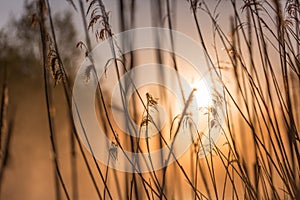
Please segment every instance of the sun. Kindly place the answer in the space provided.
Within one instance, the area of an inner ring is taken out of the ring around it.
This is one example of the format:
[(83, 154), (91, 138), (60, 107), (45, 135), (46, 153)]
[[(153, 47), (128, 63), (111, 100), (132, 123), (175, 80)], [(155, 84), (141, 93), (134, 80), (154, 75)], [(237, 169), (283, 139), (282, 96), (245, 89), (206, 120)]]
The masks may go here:
[(204, 79), (200, 80), (197, 80), (191, 85), (193, 89), (196, 89), (194, 93), (196, 100), (199, 108), (200, 107), (208, 107), (212, 105), (212, 101), (210, 93), (207, 85)]

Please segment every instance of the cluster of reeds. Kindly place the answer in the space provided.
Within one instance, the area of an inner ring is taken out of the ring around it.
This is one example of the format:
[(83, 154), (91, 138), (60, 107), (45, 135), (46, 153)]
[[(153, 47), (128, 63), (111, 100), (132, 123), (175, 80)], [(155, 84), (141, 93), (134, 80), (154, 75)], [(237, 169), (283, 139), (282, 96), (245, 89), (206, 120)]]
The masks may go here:
[[(98, 199), (180, 199), (184, 198), (207, 199), (300, 199), (300, 150), (299, 127), (300, 123), (298, 98), (300, 90), (300, 28), (299, 19), (300, 9), (298, 0), (289, 0), (283, 5), (280, 0), (266, 1), (247, 0), (243, 1), (232, 0), (225, 3), (230, 4), (231, 15), (230, 35), (225, 31), (218, 18), (219, 5), (225, 2), (216, 1), (214, 7), (209, 6), (207, 1), (187, 0), (195, 27), (191, 27), (198, 35), (209, 65), (213, 66), (212, 71), (217, 74), (223, 88), (222, 101), (226, 102), (224, 113), (226, 117), (225, 124), (221, 125), (223, 144), (212, 144), (212, 150), (202, 158), (198, 155), (201, 148), (201, 140), (195, 141), (189, 152), (190, 161), (186, 164), (178, 160), (160, 170), (147, 173), (121, 173), (98, 162), (88, 141), (89, 155), (85, 152), (72, 118), (72, 84), (60, 55), (49, 0), (38, 0), (37, 5), (37, 13), (35, 20), (39, 24), (43, 54), (44, 83), (50, 136), (51, 140), (56, 181), (57, 199), (62, 194), (58, 193), (62, 187), (66, 199), (76, 199), (81, 195), (77, 193), (80, 184), (77, 179), (78, 174), (77, 157), (81, 155)], [(110, 22), (110, 15), (119, 16), (120, 30), (127, 30), (135, 26), (136, 1), (119, 0), (119, 13), (110, 13), (102, 0), (91, 0), (74, 2), (69, 0), (76, 11), (81, 13), (85, 40), (78, 43), (77, 47), (82, 47), (88, 60), (92, 47), (91, 33), (95, 33), (96, 41), (109, 40), (113, 57), (106, 63), (115, 65), (114, 75), (118, 81), (127, 71), (134, 68), (134, 53), (118, 58), (121, 52), (116, 43)], [(72, 184), (67, 186), (58, 157), (57, 146), (58, 134), (54, 127), (52, 95), (51, 74), (56, 84), (61, 84), (64, 92), (69, 114), (71, 150)], [(125, 146), (134, 152), (142, 152), (142, 141), (132, 136), (122, 141), (123, 137), (117, 132), (110, 114), (108, 101), (100, 81), (97, 86), (96, 98), (102, 124), (108, 135), (112, 140), (110, 159), (117, 160), (118, 154), (124, 152)], [(173, 11), (177, 2), (168, 0), (151, 0), (154, 25), (173, 29), (175, 17)], [(137, 98), (134, 103), (141, 104), (144, 111), (141, 118), (140, 125), (147, 128), (153, 121), (150, 110), (158, 103), (149, 93), (144, 98), (137, 90)], [(183, 123), (187, 129), (192, 129), (186, 110), (191, 99), (186, 97), (184, 111), (171, 121), (177, 125), (169, 133), (173, 140)], [(4, 83), (1, 107), (1, 139), (6, 106), (6, 91)], [(210, 38), (204, 32), (203, 24), (207, 27), (198, 15), (207, 16), (212, 27)], [(172, 151), (172, 145), (168, 144), (164, 134), (160, 132), (157, 140), (159, 148), (166, 146)], [(100, 80), (93, 65), (85, 71), (88, 77), (92, 76)], [(180, 69), (177, 65), (176, 55), (170, 53), (174, 69), (180, 75)], [(158, 50), (154, 53), (158, 63), (163, 63), (164, 53)], [(145, 142), (145, 152), (150, 152), (150, 142), (148, 137)], [(120, 90), (121, 96), (126, 95), (126, 87), (121, 85)], [(173, 154), (171, 153), (162, 161), (167, 163)], [(217, 124), (216, 118), (210, 122), (211, 128)], [(231, 83), (225, 82), (226, 76), (231, 76)], [(163, 98), (165, 92), (160, 92), (159, 100)], [(213, 108), (208, 108), (209, 112), (214, 113)], [(81, 123), (84, 134), (86, 128)], [(213, 41), (212, 47), (207, 41)], [(118, 147), (123, 152), (116, 152)], [(187, 138), (191, 134), (187, 130)], [(122, 102), (125, 110), (125, 102)]]

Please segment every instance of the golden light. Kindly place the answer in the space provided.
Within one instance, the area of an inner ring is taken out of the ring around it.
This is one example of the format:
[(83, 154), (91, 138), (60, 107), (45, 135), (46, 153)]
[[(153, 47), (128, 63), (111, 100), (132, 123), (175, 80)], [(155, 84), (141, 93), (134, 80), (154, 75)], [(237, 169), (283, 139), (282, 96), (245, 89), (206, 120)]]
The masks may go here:
[(203, 78), (202, 80), (198, 80), (193, 83), (192, 84), (192, 88), (196, 89), (196, 92), (195, 90), (194, 95), (197, 101), (198, 107), (208, 107), (212, 105), (212, 101), (210, 93), (207, 85), (204, 80)]

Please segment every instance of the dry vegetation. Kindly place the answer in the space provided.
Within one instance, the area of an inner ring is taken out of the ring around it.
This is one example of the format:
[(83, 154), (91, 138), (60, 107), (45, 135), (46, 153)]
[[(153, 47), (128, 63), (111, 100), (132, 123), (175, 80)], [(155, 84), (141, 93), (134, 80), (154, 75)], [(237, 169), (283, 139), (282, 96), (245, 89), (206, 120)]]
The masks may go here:
[[(214, 97), (214, 105), (222, 101), (226, 104), (223, 113), (226, 119), (224, 124), (218, 124), (213, 108), (207, 108), (209, 115), (214, 116), (209, 122), (209, 127), (221, 126), (222, 137), (221, 144), (213, 144), (212, 150), (203, 157), (199, 157), (199, 152), (203, 147), (200, 139), (193, 144), (185, 157), (160, 170), (147, 173), (121, 173), (98, 162), (91, 148), (87, 151), (81, 141), (73, 119), (72, 106), (72, 87), (74, 76), (72, 56), (63, 52), (74, 51), (75, 45), (61, 47), (57, 30), (63, 28), (65, 22), (56, 23), (48, 0), (39, 0), (32, 3), (33, 8), (31, 26), (38, 34), (41, 52), (38, 58), (42, 64), (37, 72), (43, 74), (44, 96), (46, 105), (49, 135), (45, 140), (50, 138), (54, 175), (44, 174), (54, 177), (53, 189), (57, 199), (85, 199), (81, 188), (86, 183), (79, 181), (81, 176), (89, 176), (84, 180), (92, 186), (93, 197), (100, 199), (273, 199), (300, 199), (300, 141), (299, 132), (300, 120), (299, 116), (300, 72), (300, 6), (298, 0), (289, 0), (285, 1), (273, 0), (216, 1), (212, 3), (204, 0), (191, 0), (184, 2), (189, 5), (194, 26), (189, 28), (196, 33), (205, 53), (208, 65), (212, 65), (212, 73), (216, 73), (222, 85), (223, 93)], [(135, 25), (136, 2), (132, 0), (124, 0), (114, 1), (118, 3), (119, 13), (108, 12), (103, 0), (69, 0), (71, 7), (82, 16), (84, 38), (76, 46), (83, 51), (85, 59), (89, 58), (94, 41), (109, 40), (114, 57), (107, 61), (107, 68), (114, 66), (115, 70), (108, 70), (106, 76), (115, 76), (118, 81), (125, 72), (134, 68), (135, 53), (119, 56), (120, 50), (114, 39), (113, 28), (110, 21), (111, 16), (119, 17), (120, 30), (128, 30)], [(111, 116), (107, 92), (100, 81), (97, 86), (96, 99), (99, 118), (108, 136), (113, 142), (110, 150), (111, 160), (117, 160), (119, 154), (123, 153), (125, 149), (135, 152), (150, 152), (152, 142), (148, 138), (142, 141), (132, 136), (122, 138), (123, 133), (116, 128)], [(2, 178), (9, 167), (6, 165), (10, 148), (10, 138), (14, 131), (14, 114), (12, 106), (9, 102), (10, 86), (7, 81), (6, 72), (11, 62), (3, 61), (1, 65), (2, 79), (0, 121), (0, 148), (1, 152), (0, 181), (3, 187)], [(153, 19), (155, 26), (173, 29), (175, 22), (173, 7), (176, 1), (166, 0), (153, 0), (151, 4), (153, 12)], [(161, 92), (158, 100), (151, 94), (137, 94), (134, 104), (142, 104), (142, 115), (134, 120), (148, 131), (148, 125), (155, 123), (150, 114), (165, 93)], [(168, 146), (169, 137), (174, 140), (180, 127), (185, 126), (188, 137), (193, 129), (187, 112), (184, 108), (182, 113), (174, 118), (168, 134), (159, 133), (157, 139), (158, 149), (165, 145), (172, 150), (172, 145)], [(61, 112), (65, 113), (69, 127), (68, 136), (69, 154), (60, 154), (59, 150), (63, 144), (60, 130), (56, 128), (58, 121), (55, 117)], [(222, 11), (221, 4), (226, 4), (231, 15), (229, 28), (220, 23), (219, 15)], [(97, 77), (95, 68), (92, 64), (85, 72), (86, 79)], [(155, 60), (159, 63), (164, 63), (165, 52), (155, 51)], [(176, 56), (171, 53), (172, 66), (180, 75), (180, 69), (176, 62)], [(60, 98), (64, 111), (57, 109), (56, 98)], [(189, 106), (190, 98), (186, 97), (185, 108)], [(1, 47), (9, 52), (9, 48), (1, 43)], [(201, 19), (210, 19), (209, 25)], [(121, 88), (120, 92), (126, 93), (126, 88)], [(53, 95), (58, 89), (61, 95)], [(64, 164), (68, 166), (70, 170), (66, 172)], [(2, 60), (8, 56), (0, 54)], [(170, 153), (166, 161), (174, 154)], [(122, 151), (116, 152), (117, 146)], [(81, 172), (84, 168), (85, 174)]]

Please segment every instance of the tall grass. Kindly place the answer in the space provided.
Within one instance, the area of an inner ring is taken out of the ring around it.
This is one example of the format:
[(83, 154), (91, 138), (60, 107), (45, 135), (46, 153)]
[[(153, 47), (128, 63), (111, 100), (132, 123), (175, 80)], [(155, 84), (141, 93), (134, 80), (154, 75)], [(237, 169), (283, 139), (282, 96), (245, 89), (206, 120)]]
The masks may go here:
[[(174, 156), (172, 140), (176, 139), (177, 134), (185, 125), (188, 138), (191, 132), (196, 131), (199, 137), (192, 145), (186, 156), (159, 170), (146, 173), (122, 173), (98, 162), (94, 153), (77, 109), (77, 102), (73, 101), (90, 154), (86, 152), (75, 127), (72, 110), (72, 81), (74, 77), (70, 77), (61, 56), (57, 41), (56, 28), (52, 20), (51, 7), (48, 0), (38, 0), (37, 5), (37, 19), (40, 30), (46, 103), (56, 186), (56, 198), (81, 199), (79, 176), (79, 156), (83, 158), (83, 165), (86, 169), (98, 199), (274, 199), (300, 199), (300, 145), (299, 130), (300, 120), (299, 116), (300, 72), (300, 35), (299, 22), (300, 6), (298, 0), (290, 0), (283, 2), (278, 0), (268, 1), (245, 0), (241, 1), (231, 0), (226, 2), (219, 0), (214, 2), (195, 0), (189, 0), (184, 3), (190, 7), (191, 19), (194, 26), (190, 28), (196, 34), (204, 51), (207, 64), (212, 66), (211, 73), (215, 73), (222, 84), (223, 93), (213, 97), (214, 104), (224, 100), (226, 105), (224, 111), (225, 123), (221, 125), (222, 138), (220, 143), (211, 142), (211, 150), (201, 158), (198, 153), (207, 149), (202, 145), (201, 132), (195, 129), (187, 111), (193, 98), (194, 89), (189, 96), (185, 98), (179, 76), (183, 69), (179, 66), (178, 57), (173, 53), (168, 53), (158, 50), (153, 51), (153, 60), (160, 64), (170, 63), (176, 72), (184, 107), (180, 114), (171, 120), (169, 130), (160, 131), (151, 115), (151, 111), (156, 109), (157, 104), (168, 100), (166, 91), (160, 89), (157, 96), (147, 93), (145, 97), (136, 87), (132, 78), (127, 85), (122, 85), (120, 80), (123, 75), (135, 67), (139, 54), (135, 52), (120, 56), (121, 45), (134, 45), (130, 43), (118, 44), (114, 38), (113, 28), (110, 21), (110, 16), (119, 17), (120, 31), (126, 31), (136, 26), (136, 1), (118, 0), (118, 13), (109, 12), (103, 0), (69, 1), (71, 5), (82, 17), (82, 30), (84, 37), (77, 46), (83, 48), (86, 59), (90, 59), (93, 41), (108, 40), (113, 57), (107, 63), (105, 75), (110, 76), (118, 81), (123, 109), (127, 111), (125, 97), (129, 85), (137, 90), (132, 102), (134, 119), (147, 134), (151, 126), (158, 130), (158, 137), (142, 140), (134, 136), (124, 137), (112, 117), (109, 96), (106, 92), (102, 77), (98, 77), (94, 65), (86, 69), (86, 79), (91, 77), (100, 80), (97, 84), (96, 101), (100, 122), (107, 136), (112, 140), (108, 162), (117, 161), (118, 155), (128, 150), (138, 153), (150, 153), (154, 145), (160, 148), (165, 146), (171, 151), (167, 157), (161, 157), (161, 162), (167, 162)], [(70, 135), (71, 180), (67, 180), (66, 176), (63, 172), (58, 149), (59, 131), (55, 130), (54, 108), (52, 91), (56, 89), (50, 85), (62, 85), (68, 112), (68, 122), (71, 128)], [(179, 2), (167, 0), (162, 1), (154, 0), (150, 2), (153, 26), (176, 29), (176, 7)], [(0, 119), (0, 144), (2, 145), (3, 132), (7, 133), (7, 141), (0, 151), (7, 152), (12, 125), (4, 131), (5, 115), (7, 108), (6, 94), (7, 86), (3, 83)], [(230, 7), (230, 24), (225, 28), (219, 18), (224, 4)], [(211, 129), (218, 121), (211, 106), (208, 110), (208, 125)], [(5, 165), (5, 153), (0, 155), (3, 161), (0, 170), (0, 184)], [(132, 121), (126, 121), (127, 130), (132, 130)], [(174, 50), (174, 38), (170, 30), (171, 45)], [(137, 163), (130, 162), (134, 169), (138, 171)], [(153, 169), (152, 159), (149, 168)], [(115, 152), (118, 147), (122, 152)], [(166, 78), (162, 72), (159, 76)]]

